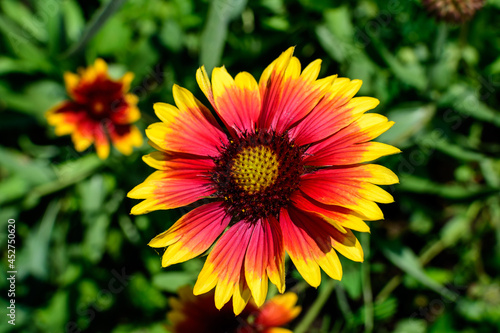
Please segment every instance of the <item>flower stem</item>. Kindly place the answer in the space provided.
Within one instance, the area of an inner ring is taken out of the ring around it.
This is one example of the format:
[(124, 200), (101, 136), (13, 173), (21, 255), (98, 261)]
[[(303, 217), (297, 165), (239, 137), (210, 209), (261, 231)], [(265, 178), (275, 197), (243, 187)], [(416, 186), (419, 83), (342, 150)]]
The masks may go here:
[(365, 260), (361, 267), (362, 271), (362, 275), (363, 295), (365, 310), (365, 332), (368, 333), (372, 332), (374, 319), (373, 297), (371, 285), (370, 272), (370, 268), (369, 259), (370, 255), (369, 251), (370, 247), (370, 243), (369, 234), (365, 233), (362, 233), (360, 238), (364, 252)]
[(315, 301), (312, 305), (309, 310), (296, 327), (294, 331), (296, 333), (302, 333), (309, 332), (310, 327), (313, 322), (319, 314), (321, 310), (330, 296), (336, 285), (336, 281), (331, 279), (330, 279), (325, 283), (324, 287), (319, 290), (319, 294)]

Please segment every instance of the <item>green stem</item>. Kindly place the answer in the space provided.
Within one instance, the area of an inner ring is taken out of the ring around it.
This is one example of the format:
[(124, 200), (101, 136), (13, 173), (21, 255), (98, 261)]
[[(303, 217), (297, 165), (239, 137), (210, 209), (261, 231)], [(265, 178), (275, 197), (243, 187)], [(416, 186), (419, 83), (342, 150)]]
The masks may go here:
[(441, 79), (436, 77), (437, 73), (437, 69), (442, 65), (443, 60), (443, 56), (447, 38), (448, 32), (447, 24), (443, 22), (438, 26), (437, 31), (437, 37), (434, 44), (433, 49), (433, 64), (427, 67), (427, 74), (428, 80), (426, 93), (429, 95), (434, 87), (434, 81)]
[(30, 207), (40, 198), (49, 194), (56, 192), (81, 181), (85, 179), (91, 175), (99, 168), (103, 165), (103, 161), (95, 157), (90, 157), (85, 160), (87, 163), (78, 165), (78, 169), (70, 174), (70, 176), (65, 176), (51, 182), (39, 185), (32, 190), (26, 198), (23, 203), (25, 207)]
[[(353, 314), (348, 301), (344, 288), (340, 285), (339, 287), (335, 289), (335, 291), (339, 307), (342, 313), (342, 315), (346, 323), (346, 325), (345, 329), (348, 331), (352, 323), (353, 318)], [(339, 321), (335, 321), (339, 323), (341, 322)]]
[(439, 240), (435, 242), (423, 252), (422, 253), (419, 257), (419, 261), (423, 267), (424, 266), (427, 265), (432, 259), (444, 250), (446, 246), (442, 240)]
[(62, 58), (70, 58), (84, 49), (86, 45), (112, 15), (121, 8), (121, 7), (127, 0), (112, 0), (107, 3), (101, 6), (97, 12), (91, 19), (87, 25), (79, 41), (70, 47), (62, 56)]
[[(419, 261), (423, 267), (429, 263), (432, 259), (440, 253), (446, 248), (444, 244), (441, 240), (438, 240), (429, 247), (424, 251), (422, 253), (419, 257)], [(376, 302), (379, 303), (384, 301), (399, 285), (402, 281), (402, 273), (393, 277), (383, 288), (376, 297)]]
[(375, 299), (377, 303), (383, 302), (392, 292), (392, 291), (396, 289), (402, 281), (402, 275), (400, 274), (395, 276), (382, 288), (382, 289), (376, 297)]
[(446, 23), (442, 22), (438, 27), (437, 37), (434, 46), (434, 57), (437, 62), (440, 58), (441, 58), (444, 51), (444, 49), (448, 33), (448, 28)]
[(335, 287), (336, 283), (336, 280), (329, 279), (319, 291), (318, 296), (306, 314), (296, 327), (294, 331), (296, 333), (301, 333), (310, 332), (310, 327), (313, 322), (319, 314), (321, 310), (330, 296)]
[[(363, 283), (363, 295), (365, 310), (365, 332), (368, 333), (372, 332), (373, 328), (374, 316), (373, 301), (373, 297), (371, 285), (370, 271), (370, 267), (369, 260), (366, 260), (361, 267), (362, 271)], [(366, 233), (362, 233), (360, 239), (361, 237), (361, 243), (364, 250), (364, 255), (366, 259), (369, 259), (370, 253), (370, 235)]]

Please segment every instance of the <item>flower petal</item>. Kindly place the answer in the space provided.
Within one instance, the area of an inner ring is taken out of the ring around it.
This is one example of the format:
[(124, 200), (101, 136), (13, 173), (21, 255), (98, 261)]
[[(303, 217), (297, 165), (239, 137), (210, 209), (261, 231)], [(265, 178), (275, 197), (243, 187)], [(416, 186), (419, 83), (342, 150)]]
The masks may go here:
[(224, 67), (213, 69), (212, 76), (213, 97), (216, 105), (216, 110), (223, 121), (227, 128), (237, 133), (248, 132), (254, 132), (257, 121), (259, 117), (261, 106), (261, 99), (258, 85), (253, 76), (246, 72), (239, 73), (234, 80)]
[(282, 227), (285, 248), (293, 262), (299, 272), (310, 285), (314, 287), (320, 286), (321, 278), (320, 267), (331, 277), (340, 281), (342, 274), (342, 270), (340, 262), (337, 255), (332, 247), (332, 237), (343, 239), (343, 234), (329, 224), (318, 217), (313, 215), (309, 215), (293, 207), (287, 209), (282, 209), (280, 216), (280, 223)]
[[(270, 126), (278, 132), (284, 132), (294, 125), (298, 121), (306, 116), (318, 103), (334, 81), (334, 77), (328, 77), (320, 80), (316, 80), (319, 72), (321, 61), (317, 60), (308, 65), (300, 75), (294, 75), (300, 73), (300, 64), (297, 58), (293, 57), (285, 74), (285, 78), (279, 102)], [(288, 75), (288, 73), (293, 67), (297, 67), (292, 70), (293, 75)]]
[(144, 156), (143, 157), (143, 161), (150, 166), (156, 169), (164, 171), (167, 174), (172, 177), (183, 178), (194, 178), (202, 176), (209, 176), (214, 166), (213, 160), (209, 158), (205, 158), (195, 155), (185, 154), (167, 151), (156, 151)]
[(209, 255), (199, 276), (194, 288), (194, 294), (197, 295), (204, 293), (216, 286), (215, 297), (216, 308), (221, 309), (226, 304), (239, 287), (242, 268), (244, 259), (250, 239), (254, 229), (254, 225), (243, 220), (232, 226), (219, 240)]
[(240, 281), (239, 285), (235, 289), (235, 293), (234, 291), (232, 302), (234, 314), (237, 316), (244, 310), (248, 303), (251, 297), (251, 292), (245, 280), (243, 271), (240, 274)]
[[(97, 154), (100, 159), (105, 159), (109, 156), (110, 148), (109, 142), (104, 128), (105, 125), (102, 123), (97, 123), (94, 127), (94, 132), (93, 134), (95, 142), (95, 146)], [(75, 146), (77, 145), (75, 142)]]
[(109, 116), (113, 123), (120, 124), (130, 124), (140, 119), (140, 112), (136, 105), (138, 101), (138, 96), (131, 94), (127, 94), (122, 97), (116, 101), (113, 101), (110, 106), (111, 112)]
[(270, 234), (270, 230), (267, 230), (264, 220), (259, 220), (254, 223), (254, 230), (251, 237), (245, 257), (244, 268), (246, 281), (249, 287), (253, 297), (258, 307), (260, 307), (264, 302), (266, 298), (268, 289), (268, 279), (266, 274), (266, 270), (269, 259), (268, 244), (268, 240), (266, 236), (266, 231)]
[[(369, 143), (367, 142), (375, 138), (390, 128), (394, 122), (388, 121), (386, 117), (376, 114), (369, 113), (362, 116), (354, 122), (339, 131), (325, 140), (313, 145), (307, 151), (303, 162), (307, 165), (318, 166), (354, 164), (370, 160), (370, 158), (383, 156), (397, 153), (401, 150), (391, 146), (382, 144)], [(372, 153), (370, 149), (374, 150)]]
[(146, 199), (132, 208), (131, 215), (144, 214), (151, 211), (158, 210), (172, 209), (190, 204), (202, 198), (209, 196), (215, 192), (210, 180), (208, 177), (203, 177), (189, 178), (183, 177), (179, 178), (168, 174), (168, 172), (156, 171), (141, 184), (138, 185), (128, 193), (128, 197), (136, 199)]
[[(332, 278), (340, 280), (342, 273), (340, 262), (335, 252), (328, 250), (332, 247), (337, 251), (346, 257), (351, 260), (360, 262), (363, 261), (363, 251), (359, 242), (350, 230), (346, 228), (346, 233), (342, 233), (333, 226), (320, 218), (314, 215), (302, 211), (292, 206), (288, 208), (292, 221), (299, 228), (303, 228), (315, 243), (320, 252), (314, 251), (310, 253), (317, 253), (318, 258), (317, 261), (323, 270)], [(316, 250), (313, 246), (311, 249)]]
[(347, 175), (342, 175), (342, 169), (325, 169), (301, 176), (301, 190), (310, 197), (326, 205), (337, 205), (355, 211), (363, 216), (368, 220), (374, 220), (383, 219), (383, 214), (380, 208), (373, 202), (386, 203), (394, 202), (391, 195), (378, 187), (368, 182), (364, 182), (360, 181), (355, 178), (351, 178)]
[(259, 128), (269, 128), (276, 112), (279, 104), (285, 80), (285, 73), (291, 60), (294, 49), (294, 47), (291, 47), (285, 51), (264, 70), (259, 81), (260, 94), (262, 99), (262, 108), (258, 125)]
[(321, 60), (314, 61), (310, 64), (301, 72), (301, 66), (299, 60), (292, 56), (293, 48), (289, 48), (263, 72), (260, 82), (261, 95), (263, 100), (261, 117), (259, 123), (260, 128), (271, 128), (279, 132), (284, 132), (309, 113), (316, 105), (332, 84), (334, 77), (331, 77), (320, 80), (316, 80), (320, 69)]
[(264, 330), (262, 333), (294, 333), (291, 330), (283, 328), (275, 327), (271, 328), (269, 328)]
[(309, 284), (314, 287), (318, 287), (321, 281), (321, 273), (314, 254), (312, 248), (317, 251), (317, 247), (312, 239), (307, 234), (304, 230), (296, 226), (292, 221), (286, 209), (282, 209), (280, 216), (280, 222), (282, 229), (285, 249), (298, 271)]
[(312, 111), (294, 128), (290, 130), (290, 137), (293, 138), (298, 145), (306, 145), (326, 138), (330, 136), (354, 121), (363, 113), (376, 107), (380, 103), (376, 98), (368, 97), (359, 97), (351, 99), (361, 86), (361, 80), (355, 80), (351, 81), (345, 78), (337, 78), (331, 87)]
[(46, 115), (47, 122), (51, 125), (55, 127), (55, 134), (59, 136), (70, 134), (80, 127), (81, 122), (86, 120), (86, 116), (85, 111), (80, 104), (72, 101), (65, 101), (60, 103), (48, 111), (47, 110)]
[(164, 103), (156, 103), (154, 107), (156, 114), (163, 122), (150, 125), (146, 132), (147, 136), (156, 144), (164, 149), (174, 151), (194, 154), (204, 156), (217, 156), (222, 145), (227, 144), (227, 138), (218, 125), (208, 109), (204, 106), (187, 90), (175, 85), (173, 89), (174, 97), (177, 107)]
[(136, 126), (132, 125), (116, 125), (112, 126), (108, 126), (108, 131), (111, 140), (116, 149), (121, 153), (125, 155), (129, 155), (133, 152), (133, 147), (140, 147), (143, 143), (143, 138), (140, 132)]
[(66, 90), (69, 96), (71, 96), (74, 100), (74, 91), (77, 86), (78, 85), (80, 80), (80, 75), (69, 72), (65, 72), (64, 75), (64, 79)]
[(212, 89), (210, 80), (204, 66), (202, 66), (197, 70), (196, 75), (196, 79), (199, 86), (215, 110), (217, 108), (215, 102)]
[(256, 304), (259, 308), (263, 304), (266, 298), (268, 289), (268, 281), (266, 271), (272, 276), (280, 291), (284, 290), (284, 252), (282, 244), (282, 237), (276, 220), (272, 217), (259, 220), (254, 223), (254, 230), (250, 240), (245, 258), (245, 264), (244, 268), (246, 281), (250, 289)]
[(277, 327), (285, 325), (297, 317), (301, 310), (301, 307), (296, 305), (298, 298), (295, 293), (288, 292), (284, 294), (275, 296), (267, 302), (260, 309), (255, 319), (256, 326), (267, 328)]
[(327, 205), (317, 201), (309, 197), (299, 190), (293, 194), (291, 199), (294, 206), (301, 210), (320, 216), (326, 221), (334, 226), (342, 233), (346, 233), (345, 228), (362, 232), (369, 232), (370, 230), (369, 226), (359, 217), (352, 211), (343, 207)]
[(269, 224), (269, 230), (271, 231), (266, 234), (269, 240), (268, 242), (269, 246), (269, 260), (267, 268), (267, 273), (270, 280), (277, 288), (280, 293), (283, 293), (285, 289), (285, 250), (284, 248), (282, 231), (278, 221), (273, 217), (271, 216), (266, 219)]
[(170, 228), (150, 241), (149, 246), (157, 248), (167, 248), (162, 257), (162, 266), (165, 267), (191, 259), (205, 252), (222, 233), (228, 225), (231, 218), (225, 213), (222, 202), (217, 202), (204, 205), (194, 209), (182, 217)]
[(392, 171), (384, 166), (373, 164), (363, 164), (359, 165), (355, 165), (337, 168), (328, 169), (328, 173), (333, 177), (340, 180), (340, 179), (352, 181), (361, 181), (379, 185), (389, 185), (394, 184), (399, 182), (397, 175)]

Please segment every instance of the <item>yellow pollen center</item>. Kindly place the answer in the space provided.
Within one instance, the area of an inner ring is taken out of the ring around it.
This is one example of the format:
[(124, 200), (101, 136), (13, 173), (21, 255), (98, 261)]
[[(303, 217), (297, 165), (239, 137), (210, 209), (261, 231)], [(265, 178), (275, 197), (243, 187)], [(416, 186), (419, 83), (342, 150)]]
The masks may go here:
[(234, 158), (232, 168), (232, 176), (237, 186), (250, 194), (253, 194), (263, 190), (273, 184), (276, 180), (278, 175), (279, 163), (276, 155), (273, 150), (266, 146), (258, 146), (256, 147), (248, 147), (244, 149)]

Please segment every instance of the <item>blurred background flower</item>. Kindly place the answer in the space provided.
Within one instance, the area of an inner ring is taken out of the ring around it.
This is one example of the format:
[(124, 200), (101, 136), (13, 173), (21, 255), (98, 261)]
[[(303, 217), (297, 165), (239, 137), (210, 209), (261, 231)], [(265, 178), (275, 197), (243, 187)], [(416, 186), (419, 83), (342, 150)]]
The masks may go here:
[[(344, 274), (341, 283), (323, 283), (316, 289), (308, 287), (289, 260), (285, 277), (287, 289), (296, 293), (303, 310), (289, 328), (297, 333), (365, 332), (499, 332), (500, 276), (500, 111), (500, 1), (490, 0), (467, 22), (458, 26), (435, 22), (420, 1), (387, 0), (286, 0), (227, 1), (223, 0), (88, 0), (1, 0), (0, 5), (0, 240), (2, 255), (0, 289), (8, 290), (7, 220), (16, 219), (16, 327), (0, 320), (0, 331), (47, 332), (164, 332), (165, 312), (170, 309), (169, 300), (181, 285), (194, 284), (206, 258), (194, 259), (162, 270), (161, 254), (144, 245), (189, 211), (191, 207), (136, 216), (128, 215), (134, 203), (125, 194), (152, 172), (140, 159), (154, 150), (147, 145), (135, 148), (129, 156), (111, 153), (105, 161), (98, 158), (92, 146), (82, 153), (75, 150), (70, 135), (57, 136), (45, 117), (45, 112), (68, 98), (62, 78), (65, 73), (93, 64), (98, 57), (107, 61), (110, 78), (120, 78), (128, 72), (135, 73), (128, 92), (137, 96), (141, 117), (135, 124), (141, 133), (157, 120), (152, 105), (157, 102), (174, 103), (172, 89), (174, 82), (203, 99), (194, 74), (203, 63), (210, 74), (213, 67), (224, 64), (232, 74), (245, 70), (257, 78), (266, 66), (291, 45), (296, 45), (295, 54), (304, 64), (322, 58), (321, 78), (331, 73), (364, 81), (358, 95), (379, 98), (378, 112), (396, 124), (376, 140), (399, 147), (404, 152), (376, 161), (396, 172), (401, 183), (388, 189), (397, 203), (384, 206), (385, 221), (367, 223), (371, 233), (355, 233), (363, 247), (365, 259), (362, 264), (340, 258)], [(9, 299), (5, 293), (0, 299), (0, 306), (6, 309)]]
[(126, 155), (131, 155), (133, 147), (140, 147), (143, 141), (142, 136), (137, 127), (131, 124), (140, 118), (140, 112), (136, 106), (138, 99), (136, 95), (128, 93), (134, 73), (126, 73), (120, 80), (113, 80), (108, 75), (108, 67), (105, 61), (97, 58), (94, 65), (84, 69), (80, 69), (78, 74), (66, 72), (64, 78), (67, 92), (71, 99), (63, 102), (54, 107), (45, 114), (49, 124), (55, 127), (55, 134), (60, 135), (71, 134), (76, 151), (82, 152), (94, 142), (99, 158), (104, 159), (108, 157), (110, 149), (109, 140), (113, 143), (117, 150)]
[(423, 0), (424, 5), (430, 14), (434, 15), (438, 18), (448, 22), (455, 23), (462, 23), (469, 20), (473, 17), (477, 10), (481, 9), (484, 6), (485, 0)]
[(275, 296), (267, 301), (262, 307), (258, 308), (252, 300), (247, 304), (240, 314), (235, 315), (230, 302), (219, 310), (215, 307), (213, 291), (199, 296), (194, 296), (192, 287), (186, 286), (179, 289), (178, 298), (170, 298), (170, 305), (172, 310), (168, 312), (167, 317), (170, 323), (169, 328), (172, 333), (189, 333), (193, 332), (202, 333), (290, 333), (293, 331), (283, 328), (297, 317), (301, 310), (300, 306), (295, 306), (298, 299), (297, 295), (291, 292)]

